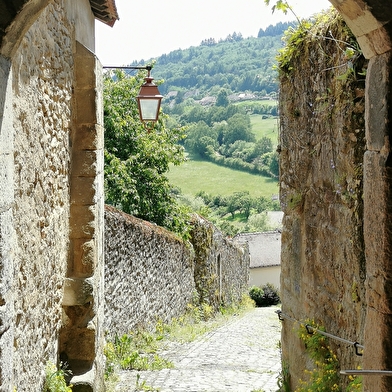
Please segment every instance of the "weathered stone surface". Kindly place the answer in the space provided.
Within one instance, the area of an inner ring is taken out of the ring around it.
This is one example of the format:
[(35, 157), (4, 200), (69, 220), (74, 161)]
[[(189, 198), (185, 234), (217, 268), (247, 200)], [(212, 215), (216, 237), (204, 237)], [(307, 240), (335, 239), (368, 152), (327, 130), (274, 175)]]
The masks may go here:
[[(63, 305), (68, 318), (61, 331), (60, 344), (62, 352), (67, 356), (73, 373), (80, 375), (75, 390), (88, 390), (92, 387), (89, 378), (94, 375), (94, 390), (101, 390), (103, 386), (104, 359), (103, 354), (104, 338), (102, 325), (104, 316), (103, 269), (103, 204), (104, 197), (103, 184), (103, 135), (102, 116), (102, 88), (100, 64), (93, 53), (77, 42), (74, 62), (73, 117), (71, 137), (72, 155), (70, 190), (71, 207), (70, 212), (70, 251)], [(79, 115), (80, 99), (82, 99), (83, 114)], [(83, 100), (87, 95), (94, 99)], [(86, 67), (90, 68), (89, 75)]]
[(18, 241), (14, 249), (14, 319), (15, 327), (13, 360), (14, 385), (19, 390), (29, 390), (32, 384), (38, 391), (42, 383), (46, 361), (57, 362), (58, 335), (61, 324), (61, 308), (63, 281), (67, 265), (69, 221), (69, 123), (65, 118), (70, 116), (73, 72), (72, 67), (72, 44), (64, 45), (65, 37), (72, 36), (73, 25), (63, 17), (61, 0), (57, 0), (50, 4), (26, 33), (12, 60), (13, 90), (14, 161), (15, 195), (13, 214)]
[(65, 280), (64, 288), (63, 306), (77, 306), (84, 305), (91, 302), (93, 299), (93, 286), (94, 282), (90, 279), (78, 278), (69, 278)]
[(13, 353), (14, 333), (15, 329), (14, 324), (14, 308), (13, 285), (14, 259), (14, 250), (16, 247), (16, 238), (12, 208), (14, 203), (14, 171), (13, 144), (14, 131), (12, 121), (12, 109), (10, 93), (12, 86), (12, 75), (10, 71), (10, 61), (0, 56), (0, 390), (8, 391), (12, 389), (13, 381)]
[(158, 319), (167, 320), (184, 313), (187, 303), (191, 302), (194, 285), (193, 276), (194, 268), (191, 250), (187, 246), (164, 229), (132, 217), (106, 206), (105, 213), (105, 329), (112, 335), (116, 333), (121, 334), (126, 333), (139, 325), (147, 326)]
[(73, 205), (70, 210), (72, 216), (71, 227), (71, 234), (72, 238), (93, 238), (96, 230), (97, 208), (95, 205)]
[(383, 4), (377, 4), (373, 10), (368, 1), (356, 0), (329, 0), (340, 13), (352, 31), (356, 36), (365, 57), (369, 59), (377, 55), (385, 53), (391, 50), (392, 44), (388, 32), (383, 26), (391, 20), (390, 9), (385, 7), (382, 13)]
[(199, 294), (200, 300), (207, 302), (217, 310), (221, 304), (229, 304), (233, 301), (240, 301), (242, 294), (248, 291), (249, 271), (249, 253), (247, 247), (241, 247), (226, 238), (209, 222), (199, 217), (193, 221), (193, 229), (191, 233), (191, 240), (195, 253), (195, 268), (194, 277), (196, 288)]
[(97, 239), (85, 239), (71, 239), (71, 245), (70, 252), (73, 256), (72, 261), (69, 263), (67, 276), (80, 277), (91, 277), (94, 273), (97, 263), (99, 259), (98, 254)]
[[(103, 330), (100, 324), (103, 318), (103, 163), (102, 92), (102, 82), (95, 82), (101, 75), (100, 65), (95, 56), (83, 46), (84, 54), (75, 56), (76, 37), (89, 48), (94, 48), (94, 17), (88, 0), (77, 1), (65, 0), (43, 1), (35, 0), (28, 3), (15, 17), (15, 21), (5, 33), (5, 38), (0, 50), (10, 58), (0, 58), (0, 389), (6, 391), (41, 390), (47, 360), (57, 364), (60, 330), (61, 326), (69, 339), (65, 342), (71, 354), (80, 347), (80, 356), (94, 371), (93, 390), (103, 390)], [(75, 124), (75, 109), (82, 106), (94, 123)], [(75, 318), (63, 314), (62, 306), (63, 296), (65, 304), (78, 310), (88, 305), (82, 317), (70, 312)], [(76, 100), (81, 95), (72, 88), (76, 85), (84, 85), (83, 93), (93, 98), (78, 106)], [(75, 257), (70, 257), (73, 249), (80, 262), (74, 269)], [(83, 74), (76, 63), (84, 60)], [(71, 324), (68, 332), (65, 327), (76, 318), (79, 324)], [(89, 79), (82, 82), (80, 78), (89, 75), (86, 67), (90, 67)], [(78, 220), (70, 221), (70, 214), (77, 214)], [(71, 210), (71, 198), (76, 207)]]
[(88, 90), (96, 88), (96, 76), (95, 72), (96, 60), (94, 57), (87, 55), (92, 52), (79, 42), (76, 43), (77, 48), (76, 53), (76, 61), (78, 62), (78, 66), (75, 72), (76, 80), (75, 84), (75, 88), (80, 89), (86, 89)]
[[(392, 365), (390, 354), (392, 347), (391, 331), (392, 325), (392, 302), (391, 298), (392, 288), (392, 267), (390, 262), (392, 254), (391, 221), (392, 213), (390, 205), (392, 176), (391, 170), (387, 165), (386, 149), (382, 148), (381, 152), (375, 151), (367, 151), (364, 160), (364, 232), (366, 243), (366, 259), (367, 265), (366, 294), (368, 307), (366, 315), (365, 336), (365, 342), (371, 346), (371, 350), (366, 350), (364, 357), (364, 369), (390, 369)], [(364, 383), (364, 391), (389, 391), (392, 386), (392, 380), (387, 377), (383, 378), (367, 377)]]
[(373, 151), (380, 151), (385, 149), (385, 144), (388, 143), (387, 136), (388, 131), (386, 119), (389, 118), (390, 104), (388, 97), (388, 86), (391, 79), (389, 68), (391, 61), (391, 54), (385, 54), (380, 56), (375, 57), (369, 61), (369, 66), (367, 72), (367, 76), (368, 80), (372, 80), (372, 83), (367, 83), (366, 88), (366, 102), (365, 100), (366, 110), (365, 114), (366, 118), (366, 133), (367, 149)]
[(98, 156), (102, 154), (100, 150), (78, 150), (73, 153), (72, 157), (72, 161), (76, 168), (71, 171), (74, 177), (95, 177), (98, 172)]
[[(96, 177), (72, 177), (71, 184), (71, 199), (73, 204), (81, 206), (95, 205), (97, 202), (100, 196), (98, 192), (98, 181)], [(94, 171), (93, 167), (91, 170)]]
[(103, 126), (96, 124), (91, 125), (85, 124), (77, 125), (75, 127), (73, 138), (73, 148), (76, 150), (94, 150), (103, 149), (104, 143), (104, 137)]

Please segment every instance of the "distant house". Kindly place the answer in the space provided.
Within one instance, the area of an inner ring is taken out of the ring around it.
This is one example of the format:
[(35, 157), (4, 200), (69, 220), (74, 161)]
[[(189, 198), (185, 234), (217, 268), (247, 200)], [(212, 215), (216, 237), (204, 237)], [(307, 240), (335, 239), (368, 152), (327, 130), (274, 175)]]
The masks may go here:
[(234, 237), (235, 241), (240, 244), (248, 243), (250, 256), (250, 267), (249, 286), (261, 286), (267, 283), (271, 283), (278, 288), (280, 287), (280, 278), (281, 264), (280, 260), (281, 248), (281, 233), (278, 231), (273, 231), (271, 232), (265, 232), (240, 234)]

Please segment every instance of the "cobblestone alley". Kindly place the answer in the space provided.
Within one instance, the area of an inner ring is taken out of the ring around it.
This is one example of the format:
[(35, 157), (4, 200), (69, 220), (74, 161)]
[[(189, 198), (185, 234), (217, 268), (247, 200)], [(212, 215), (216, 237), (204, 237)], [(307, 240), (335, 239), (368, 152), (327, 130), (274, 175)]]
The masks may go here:
[(129, 392), (134, 391), (137, 383), (137, 374), (140, 378), (139, 382), (162, 392), (249, 392), (253, 391), (276, 392), (278, 388), (277, 383), (277, 378), (281, 369), (279, 345), (281, 325), (276, 314), (277, 306), (267, 308), (257, 308), (241, 316), (233, 316), (228, 323), (190, 343), (173, 345), (163, 356), (173, 362), (175, 368), (156, 371), (123, 371), (120, 375), (120, 382), (115, 390)]

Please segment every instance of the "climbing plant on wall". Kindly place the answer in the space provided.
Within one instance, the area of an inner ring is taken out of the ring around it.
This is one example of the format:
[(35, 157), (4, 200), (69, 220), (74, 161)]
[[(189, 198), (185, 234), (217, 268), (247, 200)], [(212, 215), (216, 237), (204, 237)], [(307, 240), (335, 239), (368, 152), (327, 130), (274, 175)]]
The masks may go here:
[(183, 148), (178, 142), (184, 138), (184, 128), (166, 128), (165, 123), (165, 116), (161, 114), (160, 119), (151, 131), (147, 132), (139, 118), (136, 99), (144, 75), (140, 72), (135, 76), (128, 76), (122, 70), (114, 73), (106, 75), (104, 79), (104, 115), (105, 137), (105, 163), (104, 167), (105, 179), (105, 201), (132, 215), (167, 228), (172, 231), (186, 235), (188, 216), (184, 208), (179, 206), (171, 192), (171, 187), (165, 174), (168, 170), (171, 163), (178, 165), (184, 160)]

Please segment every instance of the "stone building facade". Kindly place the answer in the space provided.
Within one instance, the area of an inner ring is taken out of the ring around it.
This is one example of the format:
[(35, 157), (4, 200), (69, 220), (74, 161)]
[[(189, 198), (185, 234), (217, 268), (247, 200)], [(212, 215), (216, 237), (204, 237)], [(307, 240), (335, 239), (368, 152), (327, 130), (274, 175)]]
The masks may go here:
[(94, 27), (95, 17), (112, 26), (117, 16), (113, 1), (100, 1), (99, 10), (95, 1), (82, 0), (6, 1), (0, 2), (0, 286), (0, 391), (24, 391), (41, 389), (47, 362), (57, 363), (60, 356), (67, 359), (75, 376), (75, 390), (102, 390), (103, 377), (102, 331), (103, 305), (101, 288), (103, 283), (103, 147), (101, 66), (94, 55)]

